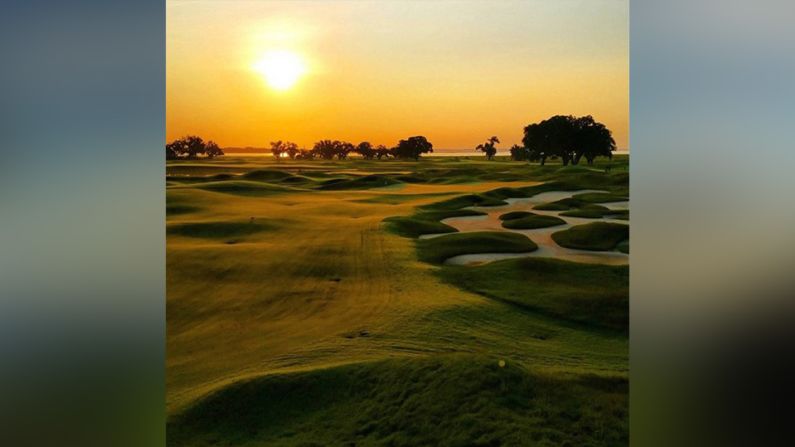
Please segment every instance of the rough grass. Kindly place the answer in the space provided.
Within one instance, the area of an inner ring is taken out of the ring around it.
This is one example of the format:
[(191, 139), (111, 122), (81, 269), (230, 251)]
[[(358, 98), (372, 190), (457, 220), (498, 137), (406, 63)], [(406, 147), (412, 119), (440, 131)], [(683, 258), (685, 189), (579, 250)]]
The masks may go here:
[(431, 263), (440, 263), (451, 257), (464, 254), (491, 253), (515, 253), (532, 252), (538, 248), (534, 242), (524, 235), (516, 233), (502, 232), (470, 232), (446, 235), (428, 239), (421, 239), (417, 241), (418, 256), (420, 260)]
[(530, 212), (524, 211), (515, 211), (511, 212), (505, 213), (499, 216), (499, 219), (505, 221), (505, 220), (509, 220), (527, 217), (535, 215), (535, 214)]
[[(582, 303), (588, 311), (561, 311), (579, 297), (550, 288), (544, 295), (530, 294), (535, 283), (555, 274), (542, 269), (493, 272), (474, 268), (418, 263), (418, 245), (426, 243), (398, 237), (387, 230), (413, 238), (420, 234), (415, 226), (473, 212), (468, 206), (501, 205), (509, 197), (526, 197), (546, 191), (604, 190), (625, 197), (628, 193), (628, 157), (614, 157), (611, 172), (558, 172), (559, 162), (541, 166), (504, 160), (488, 162), (481, 157), (375, 161), (297, 161), (226, 157), (222, 160), (167, 163), (168, 174), (203, 178), (167, 187), (167, 205), (196, 208), (189, 214), (167, 214), (168, 226), (207, 222), (247, 223), (252, 214), (283, 224), (275, 230), (225, 238), (167, 235), (167, 393), (168, 445), (330, 445), (489, 445), (594, 446), (627, 444), (627, 337), (625, 331), (607, 328), (600, 319), (591, 322), (578, 318), (578, 312), (604, 315), (590, 300)], [(397, 180), (395, 191), (365, 186), (356, 190), (314, 190), (325, 180), (345, 181), (372, 174)], [(252, 187), (220, 195), (204, 184), (240, 182)], [(471, 289), (460, 279), (443, 279), (449, 268), (477, 275)], [(468, 198), (430, 206), (425, 196), (441, 193)], [(561, 282), (576, 285), (580, 273), (563, 270)], [(410, 217), (400, 230), (388, 216)], [(272, 172), (259, 179), (241, 177), (251, 171)], [(231, 239), (251, 240), (245, 244), (207, 243)], [(491, 384), (505, 377), (505, 394)], [(410, 199), (382, 197), (396, 191)], [(494, 367), (501, 358), (508, 362), (504, 370)], [(497, 297), (503, 290), (517, 295)], [(487, 285), (492, 280), (508, 285)], [(599, 284), (590, 293), (598, 296)]]
[(628, 444), (627, 399), (627, 379), (590, 376), (552, 376), (533, 373), (509, 360), (501, 366), (499, 356), (447, 355), (434, 358), (405, 358), (283, 375), (268, 376), (234, 384), (203, 400), (167, 423), (169, 446), (388, 446), (495, 446), (499, 445), (580, 446), (612, 446)]
[(566, 224), (564, 220), (556, 216), (531, 214), (528, 216), (506, 220), (502, 221), (502, 227), (510, 229), (530, 229), (543, 228)]
[(605, 203), (625, 201), (629, 199), (624, 196), (608, 193), (583, 193), (572, 196), (573, 198), (582, 202), (591, 203)]
[(278, 227), (275, 223), (260, 219), (252, 222), (199, 222), (175, 223), (167, 225), (167, 235), (176, 235), (197, 238), (206, 238), (213, 239), (245, 236), (274, 229)]
[(244, 178), (249, 180), (269, 182), (277, 181), (282, 181), (289, 178), (293, 177), (292, 173), (286, 171), (273, 169), (264, 169), (262, 170), (254, 170), (243, 174)]
[(565, 230), (554, 233), (550, 236), (559, 245), (567, 248), (598, 251), (605, 251), (614, 250), (619, 243), (629, 238), (629, 226), (621, 224), (604, 222), (595, 222), (587, 224), (578, 225)]
[(498, 206), (505, 205), (508, 203), (500, 198), (491, 197), (484, 194), (468, 194), (421, 207), (420, 208), (424, 210), (454, 210), (472, 206)]
[(594, 326), (624, 331), (628, 330), (628, 267), (576, 263), (546, 258), (527, 257), (503, 260), (477, 266), (446, 266), (438, 273), (446, 281), (477, 293), (565, 320)]
[(334, 190), (357, 189), (368, 189), (389, 186), (401, 183), (400, 181), (396, 180), (391, 176), (385, 175), (379, 175), (373, 174), (354, 178), (338, 179), (332, 179), (324, 182), (317, 188), (323, 190)]
[(241, 180), (230, 180), (228, 181), (221, 181), (207, 182), (188, 185), (190, 187), (210, 191), (246, 196), (264, 196), (292, 191), (291, 188), (273, 184), (255, 181)]
[(484, 213), (468, 209), (458, 209), (460, 210), (434, 211), (421, 212), (408, 217), (400, 216), (390, 217), (384, 220), (388, 229), (396, 234), (406, 237), (418, 237), (424, 234), (452, 233), (459, 231), (453, 227), (440, 222), (440, 220), (452, 217), (473, 216), (485, 215)]

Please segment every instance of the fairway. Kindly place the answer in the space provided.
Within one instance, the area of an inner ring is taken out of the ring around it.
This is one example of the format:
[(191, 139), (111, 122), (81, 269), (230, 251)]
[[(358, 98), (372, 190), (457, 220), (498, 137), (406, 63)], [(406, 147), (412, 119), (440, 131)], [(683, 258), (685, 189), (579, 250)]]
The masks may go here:
[[(628, 246), (625, 235), (599, 244), (578, 233), (576, 248), (592, 242), (606, 253), (559, 247), (550, 235), (596, 221), (628, 223), (628, 156), (616, 156), (583, 170), (496, 159), (452, 157), (424, 158), (418, 161), (376, 160), (307, 161), (227, 156), (212, 160), (172, 161), (167, 164), (167, 400), (169, 445), (500, 445), (621, 445), (628, 439), (628, 255), (614, 248)], [(483, 258), (453, 266), (448, 261), (460, 256), (486, 256), (499, 254), (519, 259)]]

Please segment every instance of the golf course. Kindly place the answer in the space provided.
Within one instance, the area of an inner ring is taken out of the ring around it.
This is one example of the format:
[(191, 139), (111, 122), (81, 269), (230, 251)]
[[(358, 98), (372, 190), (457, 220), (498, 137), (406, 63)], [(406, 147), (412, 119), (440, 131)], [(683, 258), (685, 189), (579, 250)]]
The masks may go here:
[(629, 154), (600, 158), (591, 164), (567, 165), (553, 159), (542, 165), (498, 156), (492, 159), (474, 154), (470, 157), (423, 157), (418, 160), (392, 159), (297, 160), (233, 155), (166, 162), (167, 304), (167, 433), (169, 446), (610, 446), (628, 445), (629, 225)]

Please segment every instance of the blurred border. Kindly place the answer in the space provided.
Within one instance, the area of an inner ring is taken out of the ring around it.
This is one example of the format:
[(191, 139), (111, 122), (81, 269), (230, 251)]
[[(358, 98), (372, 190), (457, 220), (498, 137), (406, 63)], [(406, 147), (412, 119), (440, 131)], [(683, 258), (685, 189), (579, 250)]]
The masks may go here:
[[(0, 226), (0, 396), (0, 445), (153, 446), (164, 444), (164, 202), (162, 146), (164, 139), (164, 1), (27, 1), (3, 2), (0, 18), (0, 45), (3, 63), (0, 72)], [(785, 419), (792, 385), (793, 248), (795, 223), (792, 128), (795, 12), (789, 1), (631, 1), (632, 300), (631, 389), (632, 444), (637, 445), (794, 445)]]
[(782, 406), (784, 390), (790, 390), (793, 329), (793, 261), (795, 257), (795, 157), (791, 135), (795, 89), (793, 85), (795, 4), (783, 1), (666, 1), (632, 0), (630, 9), (632, 254), (631, 259), (631, 435), (632, 445), (688, 446), (769, 445), (794, 445)]
[(0, 132), (2, 139), (0, 166), (0, 403), (0, 445), (149, 446), (164, 445), (165, 244), (164, 231), (165, 207), (163, 147), (165, 136), (165, 1), (64, 1), (14, 0), (0, 4)]

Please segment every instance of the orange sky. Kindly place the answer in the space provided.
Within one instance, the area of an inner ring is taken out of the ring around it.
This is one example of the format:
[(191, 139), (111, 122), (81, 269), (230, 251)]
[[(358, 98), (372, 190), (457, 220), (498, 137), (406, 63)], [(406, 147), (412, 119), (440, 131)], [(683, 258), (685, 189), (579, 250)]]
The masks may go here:
[[(447, 1), (427, 2), (385, 1), (325, 2), (245, 1), (167, 1), (167, 139), (194, 133), (225, 146), (267, 146), (270, 140), (287, 139), (308, 147), (321, 138), (390, 145), (410, 135), (424, 135), (438, 148), (471, 148), (492, 135), (500, 136), (502, 148), (521, 141), (523, 126), (556, 114), (592, 115), (612, 129), (619, 149), (627, 149), (629, 76), (628, 51), (628, 5), (626, 0)], [(304, 69), (291, 88), (281, 91), (272, 87), (256, 67), (263, 56), (275, 51), (299, 57)]]

